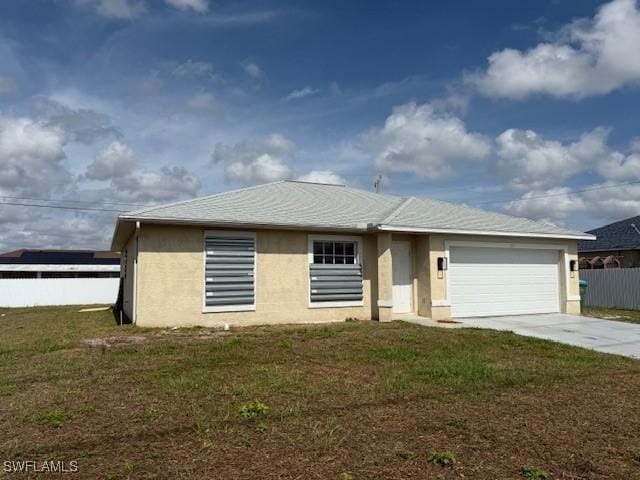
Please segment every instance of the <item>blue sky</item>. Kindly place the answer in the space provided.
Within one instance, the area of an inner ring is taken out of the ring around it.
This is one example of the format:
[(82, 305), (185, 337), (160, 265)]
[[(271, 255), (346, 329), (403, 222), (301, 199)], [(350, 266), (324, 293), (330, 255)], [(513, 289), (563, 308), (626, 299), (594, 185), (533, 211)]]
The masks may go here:
[(0, 3), (0, 202), (63, 206), (71, 209), (0, 205), (0, 247), (107, 247), (117, 212), (78, 209), (124, 210), (286, 178), (345, 183), (369, 190), (376, 176), (383, 175), (383, 192), (440, 198), (584, 230), (640, 212), (640, 113), (640, 6), (633, 0), (581, 0), (460, 2), (215, 2), (211, 0), (34, 0)]

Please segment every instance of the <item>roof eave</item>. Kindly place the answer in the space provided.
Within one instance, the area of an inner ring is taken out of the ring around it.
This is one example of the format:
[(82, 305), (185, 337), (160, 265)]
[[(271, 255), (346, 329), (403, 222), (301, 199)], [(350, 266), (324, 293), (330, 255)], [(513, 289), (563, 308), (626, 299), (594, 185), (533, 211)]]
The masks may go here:
[(291, 224), (281, 223), (243, 222), (237, 221), (186, 219), (159, 217), (120, 216), (118, 221), (135, 222), (162, 224), (189, 225), (211, 227), (234, 228), (282, 229), (283, 230), (302, 230), (325, 231), (365, 232), (369, 231), (370, 224), (338, 225)]
[(376, 226), (377, 230), (382, 231), (409, 233), (435, 233), (448, 234), (471, 235), (494, 236), (514, 237), (537, 238), (549, 238), (579, 240), (596, 240), (595, 236), (586, 233), (574, 235), (568, 234), (551, 234), (541, 233), (519, 232), (490, 231), (478, 230), (452, 229), (425, 228), (397, 226), (381, 224)]

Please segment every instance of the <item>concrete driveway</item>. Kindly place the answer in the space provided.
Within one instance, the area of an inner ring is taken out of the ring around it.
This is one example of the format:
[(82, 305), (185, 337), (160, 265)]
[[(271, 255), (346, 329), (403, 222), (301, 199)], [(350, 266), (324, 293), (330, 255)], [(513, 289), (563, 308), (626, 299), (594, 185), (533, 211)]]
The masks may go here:
[(520, 335), (552, 340), (558, 342), (582, 347), (602, 352), (615, 354), (635, 358), (640, 358), (640, 324), (627, 323), (575, 315), (561, 314), (541, 314), (537, 315), (526, 315), (495, 317), (463, 318), (455, 320), (469, 327), (474, 327), (510, 331)]

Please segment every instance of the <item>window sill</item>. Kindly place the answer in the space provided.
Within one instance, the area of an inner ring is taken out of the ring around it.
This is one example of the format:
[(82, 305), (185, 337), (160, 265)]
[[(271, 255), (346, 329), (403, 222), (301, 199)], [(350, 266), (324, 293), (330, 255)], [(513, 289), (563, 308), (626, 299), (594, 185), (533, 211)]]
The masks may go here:
[(334, 302), (321, 302), (309, 303), (308, 308), (331, 308), (352, 307), (360, 307), (364, 306), (364, 301), (336, 301)]
[(257, 306), (253, 305), (231, 305), (211, 307), (204, 307), (202, 313), (211, 313), (232, 312), (255, 311)]

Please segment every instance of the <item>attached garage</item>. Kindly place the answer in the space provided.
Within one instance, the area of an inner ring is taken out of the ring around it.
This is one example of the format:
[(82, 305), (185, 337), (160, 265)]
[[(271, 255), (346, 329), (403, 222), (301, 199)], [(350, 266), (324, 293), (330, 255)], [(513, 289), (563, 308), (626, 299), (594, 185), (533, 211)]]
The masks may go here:
[(560, 312), (561, 272), (561, 259), (565, 256), (561, 250), (549, 248), (515, 248), (491, 246), (451, 246), (449, 250), (449, 265), (448, 283), (452, 317), (459, 317), (511, 315)]

